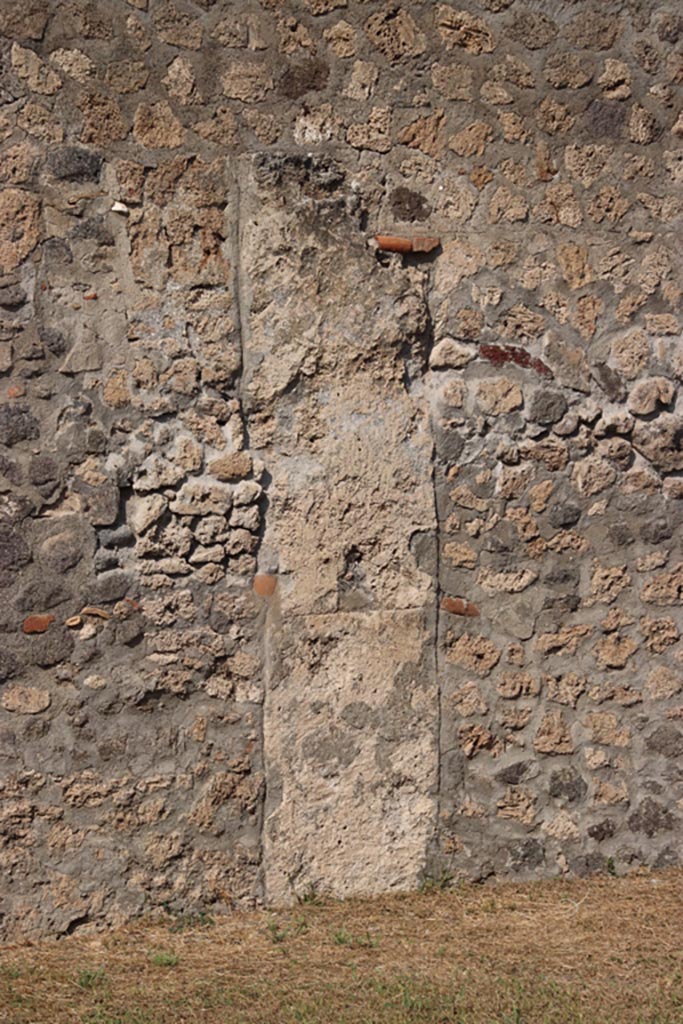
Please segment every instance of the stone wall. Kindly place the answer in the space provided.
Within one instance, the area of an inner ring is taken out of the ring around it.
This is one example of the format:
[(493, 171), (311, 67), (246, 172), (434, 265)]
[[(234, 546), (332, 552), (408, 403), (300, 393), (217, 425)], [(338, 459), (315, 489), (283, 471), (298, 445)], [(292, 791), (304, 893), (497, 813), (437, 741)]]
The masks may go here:
[[(683, 349), (681, 345), (683, 172), (683, 17), (677, 3), (489, 0), (375, 2), (359, 0), (0, 0), (0, 928), (3, 934), (66, 933), (85, 923), (117, 922), (161, 904), (177, 912), (292, 900), (313, 889), (341, 896), (415, 887), (425, 878), (525, 877), (676, 864), (683, 837)], [(441, 240), (430, 245), (376, 244), (376, 234)]]

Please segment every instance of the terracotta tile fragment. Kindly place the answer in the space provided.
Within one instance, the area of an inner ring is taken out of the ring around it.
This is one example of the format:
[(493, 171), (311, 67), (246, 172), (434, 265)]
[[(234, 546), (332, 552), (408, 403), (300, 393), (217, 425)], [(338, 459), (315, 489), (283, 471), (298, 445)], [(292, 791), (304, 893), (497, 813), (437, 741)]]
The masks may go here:
[(479, 617), (480, 613), (477, 606), (463, 598), (458, 597), (456, 598), (446, 596), (442, 598), (441, 605), (442, 609), (452, 614), (470, 617)]
[(22, 631), (26, 634), (36, 634), (46, 632), (51, 623), (55, 621), (55, 616), (51, 614), (35, 614), (27, 617), (22, 624)]
[(268, 597), (272, 596), (276, 588), (278, 578), (274, 575), (264, 574), (258, 574), (254, 577), (253, 586), (254, 593), (258, 596), (263, 597)]
[(376, 235), (375, 240), (382, 251), (392, 252), (407, 253), (412, 252), (412, 242), (410, 239), (396, 236), (382, 235)]
[(406, 254), (412, 252), (430, 253), (440, 246), (440, 239), (435, 237), (425, 236), (417, 236), (411, 239), (404, 237), (388, 235), (376, 235), (375, 240), (380, 250), (388, 252), (394, 252)]

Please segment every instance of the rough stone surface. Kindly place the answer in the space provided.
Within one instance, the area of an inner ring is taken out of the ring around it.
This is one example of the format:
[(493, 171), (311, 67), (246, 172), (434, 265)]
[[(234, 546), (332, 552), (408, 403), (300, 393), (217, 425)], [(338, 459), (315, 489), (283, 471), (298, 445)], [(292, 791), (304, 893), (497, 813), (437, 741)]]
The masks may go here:
[[(120, 921), (163, 904), (181, 912), (295, 900), (313, 889), (339, 896), (416, 887), (424, 877), (555, 876), (613, 860), (618, 871), (660, 864), (683, 839), (679, 761), (683, 747), (683, 272), (680, 255), (683, 190), (681, 35), (670, 4), (572, 2), (561, 12), (516, 0), (457, 3), (245, 0), (244, 4), (111, 0), (105, 3), (0, 2), (3, 67), (0, 160), (0, 792), (6, 806), (23, 809), (0, 820), (0, 931), (31, 936)], [(431, 252), (380, 252), (377, 234), (440, 239)]]

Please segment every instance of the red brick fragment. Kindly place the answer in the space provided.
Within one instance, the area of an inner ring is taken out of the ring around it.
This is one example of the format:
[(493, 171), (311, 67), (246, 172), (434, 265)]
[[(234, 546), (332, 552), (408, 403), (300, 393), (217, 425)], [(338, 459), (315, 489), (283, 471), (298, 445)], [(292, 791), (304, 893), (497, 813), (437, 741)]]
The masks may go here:
[(273, 575), (263, 574), (259, 574), (254, 577), (253, 586), (254, 593), (258, 596), (263, 597), (271, 597), (275, 590), (277, 583), (277, 577)]
[(452, 614), (470, 617), (479, 617), (480, 613), (477, 606), (463, 598), (456, 598), (445, 596), (442, 600), (441, 605), (442, 609)]
[(37, 634), (46, 632), (51, 623), (55, 621), (55, 616), (51, 614), (35, 614), (27, 617), (22, 624), (22, 631), (26, 634)]

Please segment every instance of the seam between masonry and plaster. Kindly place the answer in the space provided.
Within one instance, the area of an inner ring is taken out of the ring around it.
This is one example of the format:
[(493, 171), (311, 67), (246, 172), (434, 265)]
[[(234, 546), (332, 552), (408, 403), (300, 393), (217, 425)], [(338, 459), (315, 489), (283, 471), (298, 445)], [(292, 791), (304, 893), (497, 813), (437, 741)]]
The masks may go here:
[[(434, 835), (432, 841), (432, 849), (427, 851), (426, 865), (428, 873), (431, 856), (437, 855), (442, 794), (442, 732), (443, 712), (442, 667), (443, 651), (440, 644), (441, 622), (441, 545), (437, 487), (437, 475), (439, 468), (437, 454), (436, 435), (433, 404), (428, 400), (428, 420), (432, 444), (431, 471), (432, 494), (434, 505), (434, 562), (435, 566), (434, 593), (435, 606), (432, 637), (433, 641), (433, 664), (435, 684), (436, 716), (436, 762)], [(433, 323), (433, 316), (430, 304), (432, 273), (431, 268), (428, 272), (428, 277), (425, 300), (431, 327), (430, 338), (432, 346), (434, 342)], [(427, 375), (431, 351), (427, 352), (425, 360)]]
[[(233, 214), (231, 220), (231, 245), (233, 261), (233, 288), (236, 306), (236, 327), (238, 339), (240, 364), (236, 390), (238, 399), (246, 449), (252, 452), (247, 407), (245, 400), (246, 342), (249, 333), (248, 306), (242, 262), (242, 192), (240, 174), (242, 162), (238, 159), (230, 165), (233, 190)], [(261, 898), (265, 893), (265, 868), (264, 839), (268, 792), (268, 780), (266, 730), (266, 705), (272, 668), (271, 631), (271, 602), (267, 603), (263, 625), (262, 650), (263, 656), (263, 687), (261, 709), (259, 720), (259, 739), (262, 763), (262, 787), (260, 803), (260, 822), (259, 839), (260, 861), (258, 879)], [(261, 540), (266, 528), (265, 515), (261, 526)]]

